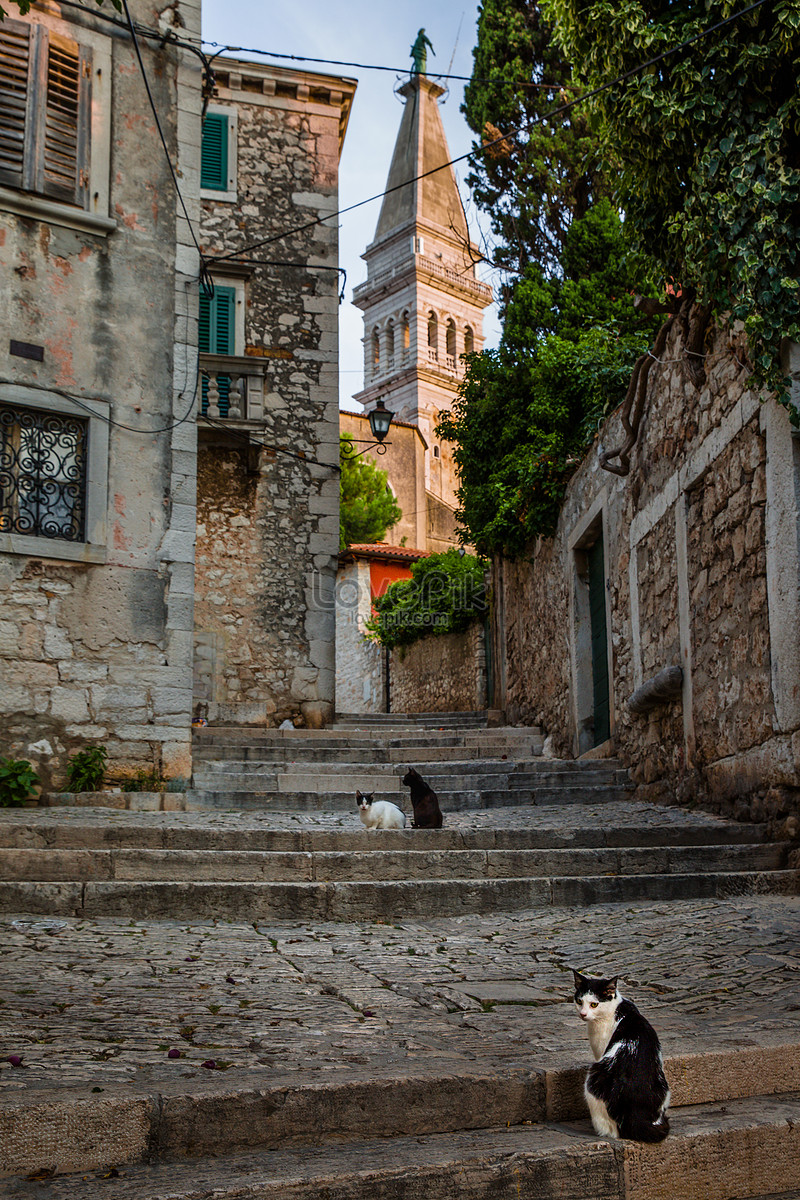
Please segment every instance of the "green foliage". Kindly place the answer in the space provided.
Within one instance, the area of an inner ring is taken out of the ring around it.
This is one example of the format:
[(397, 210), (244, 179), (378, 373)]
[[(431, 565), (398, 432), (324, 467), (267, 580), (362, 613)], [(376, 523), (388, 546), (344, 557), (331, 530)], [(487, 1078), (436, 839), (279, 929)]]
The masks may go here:
[(351, 544), (380, 542), (385, 536), (387, 529), (399, 521), (403, 515), (387, 485), (387, 473), (362, 457), (353, 457), (344, 447), (354, 447), (352, 436), (344, 433), (340, 438), (340, 533), (339, 546), (340, 552)]
[(577, 109), (541, 124), (539, 117), (555, 108), (572, 94), (571, 72), (537, 0), (484, 0), (480, 8), (472, 79), (466, 88), (463, 110), (471, 129), (480, 137), (475, 150), (503, 135), (503, 141), (474, 156), (467, 181), (477, 204), (489, 214), (495, 245), (492, 257), (496, 264), (518, 272), (534, 261), (547, 271), (557, 265), (571, 219), (584, 215), (597, 191), (598, 181), (593, 159), (594, 143), (584, 114)]
[(75, 753), (68, 759), (67, 776), (68, 790), (73, 792), (92, 791), (98, 790), (101, 786), (105, 775), (107, 758), (107, 749), (102, 746), (94, 746)]
[(444, 553), (431, 555), (412, 565), (412, 579), (395, 582), (374, 603), (375, 612), (366, 625), (368, 636), (386, 647), (406, 646), (423, 637), (461, 631), (483, 614), (485, 607), (483, 568), (476, 557), (451, 549)]
[(157, 772), (140, 770), (132, 777), (126, 779), (120, 784), (122, 792), (151, 792), (165, 789), (166, 783)]
[(436, 429), (440, 437), (456, 443), (453, 455), (459, 470), (459, 521), (480, 554), (522, 555), (535, 536), (553, 534), (567, 482), (605, 413), (623, 399), (635, 360), (647, 345), (650, 336), (620, 335), (612, 328), (590, 329), (573, 342), (553, 334), (528, 353), (501, 348), (471, 357), (462, 387), (450, 413), (443, 414)]
[(459, 394), (450, 412), (439, 418), (438, 435), (456, 444), (453, 455), (459, 470), (459, 518), (467, 539), (483, 554), (521, 555), (534, 537), (553, 533), (567, 482), (604, 414), (623, 399), (635, 359), (649, 346), (653, 323), (636, 316), (630, 299), (637, 282), (645, 286), (652, 269), (646, 260), (628, 253), (624, 230), (613, 207), (603, 199), (569, 227), (562, 256), (567, 272), (562, 278), (545, 278), (540, 268), (531, 264), (515, 288), (507, 309), (500, 348), (470, 357)]
[(31, 795), (34, 788), (40, 781), (31, 764), (28, 760), (16, 760), (9, 757), (0, 758), (0, 807), (20, 807)]
[[(594, 98), (590, 115), (597, 128), (608, 178), (614, 178), (616, 199), (626, 214), (626, 222), (641, 244), (656, 256), (664, 273), (685, 288), (695, 288), (700, 299), (744, 322), (758, 382), (781, 389), (779, 350), (782, 337), (800, 338), (800, 47), (800, 11), (796, 0), (773, 0)], [(736, 11), (729, 0), (708, 0), (701, 6), (659, 0), (541, 0), (561, 44), (587, 88), (593, 88), (701, 32)]]

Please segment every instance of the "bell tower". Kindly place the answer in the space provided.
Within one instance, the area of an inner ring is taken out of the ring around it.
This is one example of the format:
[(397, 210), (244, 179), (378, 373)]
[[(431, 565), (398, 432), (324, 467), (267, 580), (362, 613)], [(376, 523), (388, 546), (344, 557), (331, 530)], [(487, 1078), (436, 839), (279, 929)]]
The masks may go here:
[(465, 367), (459, 356), (483, 347), (482, 312), (492, 301), (492, 289), (477, 279), (474, 268), (480, 253), (472, 243), (452, 168), (438, 103), (446, 90), (422, 73), (415, 73), (398, 89), (405, 102), (375, 236), (363, 256), (367, 264), (367, 280), (354, 290), (354, 302), (364, 313), (364, 389), (354, 397), (369, 411), (381, 398), (398, 419), (418, 426), (427, 444), (425, 459), (428, 549), (436, 551), (456, 542), (454, 514), (457, 478), (448, 443), (441, 443), (433, 431), (440, 411), (450, 409)]

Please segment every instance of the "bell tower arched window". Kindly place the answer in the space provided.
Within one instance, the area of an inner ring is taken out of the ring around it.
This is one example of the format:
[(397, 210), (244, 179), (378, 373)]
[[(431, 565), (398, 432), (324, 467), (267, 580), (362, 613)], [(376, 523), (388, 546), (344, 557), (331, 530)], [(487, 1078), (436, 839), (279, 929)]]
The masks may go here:
[(429, 311), (427, 332), (428, 350), (428, 357), (430, 361), (438, 362), (438, 320), (436, 315), (433, 311)]

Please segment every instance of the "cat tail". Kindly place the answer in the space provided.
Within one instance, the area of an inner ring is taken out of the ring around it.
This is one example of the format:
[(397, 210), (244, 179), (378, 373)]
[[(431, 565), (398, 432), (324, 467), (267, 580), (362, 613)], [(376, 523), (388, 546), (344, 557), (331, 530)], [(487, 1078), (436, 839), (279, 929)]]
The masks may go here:
[(654, 1122), (650, 1120), (640, 1112), (634, 1112), (618, 1125), (620, 1137), (646, 1143), (659, 1143), (667, 1137), (670, 1131), (670, 1125), (666, 1112), (662, 1112)]

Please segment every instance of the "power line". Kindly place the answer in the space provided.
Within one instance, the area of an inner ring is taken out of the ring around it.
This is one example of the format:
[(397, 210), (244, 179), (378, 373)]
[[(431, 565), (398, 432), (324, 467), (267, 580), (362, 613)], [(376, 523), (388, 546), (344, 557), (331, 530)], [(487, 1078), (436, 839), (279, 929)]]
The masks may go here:
[[(203, 39), (202, 45), (215, 48), (217, 52), (211, 56), (211, 60), (224, 53), (246, 53), (289, 61), (306, 62), (339, 67), (386, 72), (402, 75), (410, 74), (408, 67), (397, 67), (300, 55), (288, 54), (255, 48), (227, 45)], [(487, 84), (510, 84), (520, 87), (526, 87), (557, 91), (565, 85), (557, 83), (548, 84), (533, 81), (498, 78), (482, 78), (445, 73), (434, 73), (429, 78), (451, 80)]]
[(183, 424), (191, 417), (194, 409), (197, 390), (197, 380), (196, 380), (190, 404), (184, 415), (174, 422), (166, 426), (154, 429), (139, 429), (99, 413), (89, 405), (80, 399), (76, 395), (56, 386), (49, 386), (17, 379), (13, 379), (0, 377), (0, 385), (29, 388), (35, 390), (54, 394), (70, 401), (88, 413), (93, 417), (102, 421), (108, 425), (125, 430), (140, 436), (151, 436), (171, 431)]
[[(327, 221), (340, 217), (448, 168), (488, 151), (493, 147), (524, 131), (518, 127), (468, 152), (372, 196), (329, 214), (314, 219), (243, 247), (226, 255), (218, 256), (217, 261), (233, 258), (323, 224)], [(576, 98), (563, 104), (536, 118), (532, 124), (541, 124), (567, 113), (577, 106), (610, 89), (629, 78), (674, 55), (765, 4), (769, 0), (755, 0), (751, 4), (672, 48), (666, 50)]]

